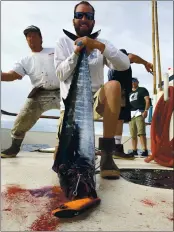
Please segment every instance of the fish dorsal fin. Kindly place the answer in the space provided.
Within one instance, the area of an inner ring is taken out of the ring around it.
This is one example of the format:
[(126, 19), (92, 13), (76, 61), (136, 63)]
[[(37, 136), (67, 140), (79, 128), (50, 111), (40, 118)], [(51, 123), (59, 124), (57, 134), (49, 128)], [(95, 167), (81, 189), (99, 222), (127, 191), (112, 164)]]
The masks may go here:
[[(70, 32), (64, 29), (63, 30), (63, 31), (68, 37), (74, 41), (79, 38), (77, 37), (79, 36), (77, 36)], [(89, 37), (93, 39), (97, 38), (101, 31), (101, 30), (98, 31), (90, 35)]]

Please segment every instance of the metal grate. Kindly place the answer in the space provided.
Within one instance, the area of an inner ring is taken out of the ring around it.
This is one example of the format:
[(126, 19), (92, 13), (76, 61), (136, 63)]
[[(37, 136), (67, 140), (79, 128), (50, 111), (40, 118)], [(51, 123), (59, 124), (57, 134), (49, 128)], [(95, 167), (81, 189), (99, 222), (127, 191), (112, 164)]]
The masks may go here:
[(174, 174), (173, 169), (169, 170), (150, 169), (120, 169), (121, 173), (121, 176), (128, 181), (133, 182), (133, 183), (147, 186), (159, 188), (170, 189), (174, 189)]

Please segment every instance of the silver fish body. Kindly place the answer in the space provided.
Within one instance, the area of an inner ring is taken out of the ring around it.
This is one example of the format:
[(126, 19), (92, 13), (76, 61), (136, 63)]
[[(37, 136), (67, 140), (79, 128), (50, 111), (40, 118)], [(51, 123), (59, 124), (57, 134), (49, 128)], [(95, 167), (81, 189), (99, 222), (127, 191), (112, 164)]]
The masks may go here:
[[(72, 82), (70, 86), (69, 92), (67, 97), (64, 101), (65, 106), (65, 110), (61, 134), (59, 140), (59, 146), (55, 161), (54, 160), (53, 170), (57, 172), (60, 180), (60, 184), (67, 197), (71, 199), (76, 196), (79, 197), (83, 197), (84, 194), (90, 196), (96, 197), (94, 178), (95, 172), (95, 141), (94, 132), (93, 109), (93, 99), (91, 83), (91, 79), (88, 62), (88, 56), (84, 47), (79, 57), (77, 65), (74, 71)], [(74, 36), (73, 39), (76, 39), (75, 35), (68, 33)], [(96, 36), (99, 35), (97, 31)]]
[(86, 53), (84, 50), (81, 63), (79, 67), (79, 74), (77, 84), (76, 98), (75, 105), (74, 116), (75, 126), (76, 124), (78, 129), (79, 135), (79, 145), (78, 147), (79, 159), (83, 159), (86, 163), (86, 165), (90, 165), (90, 166), (94, 167), (95, 161), (95, 145), (94, 132), (93, 111), (93, 100), (91, 84), (91, 80), (88, 62), (88, 58)]

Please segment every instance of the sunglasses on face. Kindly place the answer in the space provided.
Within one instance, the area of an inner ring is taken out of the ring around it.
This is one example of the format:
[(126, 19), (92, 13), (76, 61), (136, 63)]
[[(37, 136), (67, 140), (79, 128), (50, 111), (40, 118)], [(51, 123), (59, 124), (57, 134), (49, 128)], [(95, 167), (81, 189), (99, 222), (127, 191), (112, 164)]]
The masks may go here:
[(84, 15), (88, 20), (94, 20), (94, 14), (90, 12), (75, 12), (74, 14), (74, 18), (77, 19), (82, 19)]

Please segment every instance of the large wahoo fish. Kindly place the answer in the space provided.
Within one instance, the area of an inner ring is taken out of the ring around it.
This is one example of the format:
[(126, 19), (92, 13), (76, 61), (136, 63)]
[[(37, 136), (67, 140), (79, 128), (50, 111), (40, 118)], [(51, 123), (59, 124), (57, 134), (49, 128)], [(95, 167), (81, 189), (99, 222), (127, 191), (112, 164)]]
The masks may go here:
[[(95, 141), (94, 132), (93, 109), (93, 99), (90, 73), (88, 63), (88, 58), (85, 47), (83, 48), (79, 56), (76, 68), (75, 68), (72, 81), (67, 98), (64, 100), (65, 110), (61, 133), (59, 137), (59, 146), (53, 166), (53, 170), (57, 173), (60, 181), (60, 185), (67, 198), (74, 202), (70, 205), (63, 206), (53, 212), (54, 215), (60, 217), (70, 217), (70, 211), (72, 216), (75, 216), (93, 204), (100, 202), (95, 189)], [(65, 30), (63, 30), (68, 37), (75, 41), (78, 37), (71, 33)], [(92, 34), (88, 37), (95, 39), (99, 35), (100, 31)], [(78, 204), (74, 204), (75, 200)], [(82, 201), (78, 200), (82, 198)]]

